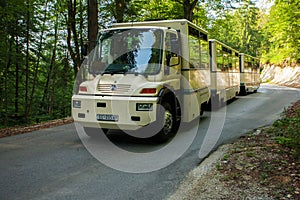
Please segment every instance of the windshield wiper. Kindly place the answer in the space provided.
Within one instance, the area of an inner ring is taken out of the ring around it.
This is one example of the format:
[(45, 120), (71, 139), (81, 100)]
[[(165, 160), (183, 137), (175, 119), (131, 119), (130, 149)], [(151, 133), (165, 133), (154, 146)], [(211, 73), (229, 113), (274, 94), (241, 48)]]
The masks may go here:
[(130, 67), (129, 65), (119, 64), (112, 64), (108, 66), (104, 72), (101, 73), (104, 74), (120, 74), (124, 73), (124, 74), (130, 71)]
[(125, 69), (120, 69), (118, 70), (106, 70), (103, 72), (101, 73), (104, 74), (112, 74), (110, 75), (116, 74), (120, 74), (124, 73), (124, 74), (129, 70)]

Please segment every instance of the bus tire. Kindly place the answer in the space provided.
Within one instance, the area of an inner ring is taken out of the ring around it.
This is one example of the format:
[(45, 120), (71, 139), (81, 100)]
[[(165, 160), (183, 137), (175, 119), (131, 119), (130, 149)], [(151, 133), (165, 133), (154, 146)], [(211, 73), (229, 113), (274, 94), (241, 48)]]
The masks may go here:
[(169, 140), (171, 138), (177, 133), (178, 129), (176, 125), (176, 117), (173, 111), (175, 110), (173, 109), (172, 109), (169, 103), (165, 102), (164, 102), (161, 104), (164, 109), (161, 109), (158, 114), (158, 118), (157, 122), (159, 127), (162, 127), (160, 131), (154, 136), (157, 141), (161, 142), (165, 142)]

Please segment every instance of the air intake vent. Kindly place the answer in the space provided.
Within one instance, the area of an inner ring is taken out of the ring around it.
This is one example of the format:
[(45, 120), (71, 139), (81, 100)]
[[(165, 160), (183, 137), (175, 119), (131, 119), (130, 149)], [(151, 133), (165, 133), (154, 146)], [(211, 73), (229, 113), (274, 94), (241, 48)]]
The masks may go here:
[(129, 92), (131, 87), (131, 85), (127, 84), (99, 84), (98, 87), (98, 91), (105, 94), (125, 94)]

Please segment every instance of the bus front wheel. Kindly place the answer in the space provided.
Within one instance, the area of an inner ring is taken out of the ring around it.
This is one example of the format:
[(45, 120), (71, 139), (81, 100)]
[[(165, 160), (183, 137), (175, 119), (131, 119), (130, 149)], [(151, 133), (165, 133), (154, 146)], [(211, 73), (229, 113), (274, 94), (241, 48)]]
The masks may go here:
[(156, 139), (157, 139), (161, 142), (164, 142), (168, 140), (175, 135), (177, 131), (176, 126), (176, 118), (174, 113), (174, 109), (172, 109), (169, 103), (165, 102), (161, 104), (163, 108), (159, 113), (158, 120), (157, 120), (159, 128), (160, 127), (161, 127), (160, 131), (155, 135)]

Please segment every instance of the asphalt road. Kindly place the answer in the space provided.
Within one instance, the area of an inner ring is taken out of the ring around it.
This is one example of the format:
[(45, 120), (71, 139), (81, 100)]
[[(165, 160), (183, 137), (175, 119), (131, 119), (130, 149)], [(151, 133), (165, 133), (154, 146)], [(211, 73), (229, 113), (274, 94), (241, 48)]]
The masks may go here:
[[(208, 153), (222, 143), (227, 143), (255, 128), (271, 124), (275, 120), (280, 117), (280, 113), (293, 102), (300, 99), (300, 90), (270, 85), (262, 85), (257, 93), (239, 97), (224, 108), (215, 113), (206, 112), (198, 124), (192, 124), (197, 128), (197, 135), (192, 144), (179, 159), (162, 169), (147, 173), (129, 173), (110, 168), (100, 162), (92, 156), (82, 143), (73, 124), (52, 128), (0, 139), (0, 199), (102, 199), (120, 199), (124, 200), (135, 199), (167, 199), (176, 189), (184, 179), (188, 172), (197, 166)], [(113, 132), (109, 138), (120, 148), (135, 152), (151, 152), (164, 147), (163, 145), (135, 140), (119, 132)], [(212, 133), (221, 131), (220, 137), (209, 137)], [(220, 123), (217, 127), (213, 125)]]

